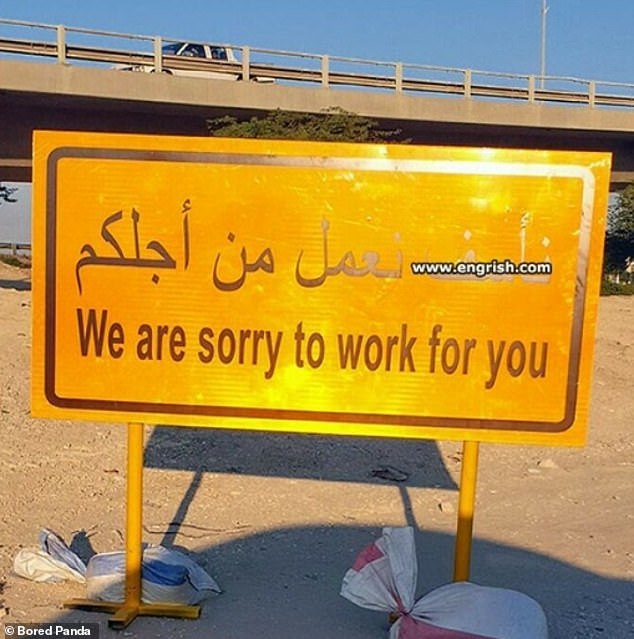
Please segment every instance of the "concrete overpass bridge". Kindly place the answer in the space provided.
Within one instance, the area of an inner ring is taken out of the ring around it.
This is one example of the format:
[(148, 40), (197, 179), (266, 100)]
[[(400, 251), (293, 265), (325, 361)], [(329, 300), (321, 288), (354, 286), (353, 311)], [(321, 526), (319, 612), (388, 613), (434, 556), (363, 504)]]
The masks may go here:
[[(617, 188), (634, 180), (634, 85), (545, 76), (541, 77), (354, 59), (225, 45), (239, 53), (234, 62), (168, 56), (162, 50), (162, 45), (171, 40), (30, 23), (0, 20), (0, 181), (31, 181), (31, 135), (34, 129), (56, 129), (207, 136), (206, 119), (228, 114), (243, 118), (280, 108), (300, 112), (318, 112), (335, 106), (379, 121), (383, 128), (398, 128), (415, 143), (477, 146), (610, 151), (613, 155), (612, 185)], [(132, 73), (112, 68), (115, 64), (140, 65), (157, 73)], [(208, 72), (213, 78), (181, 77), (179, 71)]]

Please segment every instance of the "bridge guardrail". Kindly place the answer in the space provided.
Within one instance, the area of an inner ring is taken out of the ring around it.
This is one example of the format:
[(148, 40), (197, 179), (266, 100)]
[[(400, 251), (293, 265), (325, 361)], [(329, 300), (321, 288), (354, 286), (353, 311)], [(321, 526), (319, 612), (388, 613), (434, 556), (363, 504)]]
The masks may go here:
[(490, 99), (530, 102), (553, 102), (593, 107), (634, 108), (634, 84), (569, 77), (532, 75), (355, 58), (252, 47), (218, 42), (213, 43), (230, 48), (239, 53), (240, 61), (236, 63), (163, 55), (162, 43), (184, 41), (180, 38), (132, 34), (13, 20), (0, 19), (0, 53), (11, 57), (32, 56), (62, 64), (72, 63), (111, 67), (118, 64), (148, 66), (159, 72), (165, 67), (180, 69), (226, 73), (244, 79), (267, 78), (279, 83), (295, 85), (318, 84), (324, 87), (346, 86), (366, 90), (389, 91), (395, 93), (422, 93), (474, 99)]
[(32, 248), (30, 243), (4, 242), (0, 242), (0, 253), (5, 253), (8, 251), (14, 256), (25, 253), (30, 255)]

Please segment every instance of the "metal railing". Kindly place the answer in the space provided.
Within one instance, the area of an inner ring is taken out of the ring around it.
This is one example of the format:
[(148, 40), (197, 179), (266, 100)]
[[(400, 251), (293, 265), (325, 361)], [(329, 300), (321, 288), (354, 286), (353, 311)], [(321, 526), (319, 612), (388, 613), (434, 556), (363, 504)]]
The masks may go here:
[(23, 254), (31, 254), (31, 243), (2, 242), (0, 242), (0, 253), (6, 254), (8, 251), (12, 256), (17, 256)]
[(530, 103), (546, 102), (582, 105), (593, 107), (634, 108), (634, 84), (568, 77), (494, 72), (469, 69), (371, 60), (269, 49), (214, 42), (214, 46), (224, 46), (240, 55), (235, 62), (165, 55), (162, 50), (163, 43), (184, 42), (179, 38), (139, 35), (12, 20), (0, 19), (0, 53), (10, 57), (34, 56), (61, 64), (86, 64), (111, 68), (115, 65), (149, 68), (158, 72), (166, 70), (209, 72), (216, 76), (220, 73), (244, 80), (267, 80), (291, 85), (318, 84), (324, 87), (346, 86), (364, 90), (388, 91), (397, 94), (430, 94), (454, 97), (519, 101)]

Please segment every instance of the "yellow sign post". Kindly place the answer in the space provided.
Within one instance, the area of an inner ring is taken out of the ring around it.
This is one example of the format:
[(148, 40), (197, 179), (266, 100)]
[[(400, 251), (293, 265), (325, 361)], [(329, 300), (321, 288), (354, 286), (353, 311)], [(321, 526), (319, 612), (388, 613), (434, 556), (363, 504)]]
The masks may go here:
[(475, 505), (479, 448), (479, 442), (465, 441), (463, 445), (457, 524), (454, 559), (454, 581), (465, 581), (469, 580), (472, 541), (473, 524)]
[(109, 626), (114, 629), (124, 629), (138, 616), (164, 616), (194, 619), (200, 617), (200, 606), (191, 606), (165, 603), (157, 604), (142, 603), (142, 516), (143, 494), (142, 488), (143, 460), (143, 424), (131, 422), (128, 427), (127, 495), (125, 585), (123, 602), (102, 602), (84, 599), (74, 599), (64, 604), (67, 608), (110, 613)]
[(32, 413), (36, 416), (316, 433), (582, 446), (586, 431), (593, 344), (610, 166), (608, 154), (590, 153), (131, 136), (37, 132), (34, 149), (34, 291)]

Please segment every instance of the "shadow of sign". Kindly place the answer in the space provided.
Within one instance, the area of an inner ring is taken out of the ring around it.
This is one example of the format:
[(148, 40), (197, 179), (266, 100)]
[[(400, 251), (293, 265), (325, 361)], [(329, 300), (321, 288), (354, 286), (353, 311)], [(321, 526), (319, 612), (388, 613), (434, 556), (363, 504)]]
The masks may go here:
[(31, 285), (30, 281), (19, 279), (0, 279), (0, 288), (5, 289), (12, 289), (20, 291), (31, 291)]
[(173, 427), (156, 427), (149, 438), (145, 452), (145, 466), (151, 468), (251, 475), (361, 483), (384, 483), (388, 482), (415, 487), (430, 487), (457, 490), (457, 486), (447, 470), (436, 444), (431, 441), (285, 434)]

